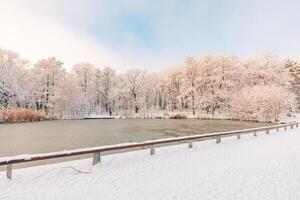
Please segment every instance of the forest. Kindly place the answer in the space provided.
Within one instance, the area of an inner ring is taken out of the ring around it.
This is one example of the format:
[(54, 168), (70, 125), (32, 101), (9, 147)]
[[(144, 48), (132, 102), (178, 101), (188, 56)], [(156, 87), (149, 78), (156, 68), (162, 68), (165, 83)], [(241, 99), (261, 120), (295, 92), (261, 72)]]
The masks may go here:
[(21, 120), (66, 119), (79, 119), (84, 117), (104, 115), (125, 117), (150, 118), (170, 117), (177, 114), (182, 114), (192, 117), (199, 118), (203, 117), (210, 118), (218, 117), (227, 119), (268, 122), (277, 122), (281, 117), (292, 115), (299, 109), (300, 97), (300, 64), (295, 60), (279, 57), (271, 52), (246, 58), (241, 58), (236, 55), (215, 55), (209, 54), (196, 57), (188, 57), (180, 64), (158, 72), (151, 72), (137, 68), (133, 68), (121, 73), (110, 67), (95, 66), (91, 63), (83, 62), (75, 64), (71, 70), (66, 70), (63, 62), (53, 57), (44, 58), (33, 64), (28, 60), (20, 57), (18, 53), (4, 49), (0, 49), (0, 117), (2, 121), (11, 120)]

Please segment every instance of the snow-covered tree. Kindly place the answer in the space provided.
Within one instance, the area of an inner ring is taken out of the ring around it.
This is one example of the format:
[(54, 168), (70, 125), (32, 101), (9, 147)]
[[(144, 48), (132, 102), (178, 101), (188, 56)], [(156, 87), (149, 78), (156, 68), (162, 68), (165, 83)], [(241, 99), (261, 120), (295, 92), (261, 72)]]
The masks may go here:
[(299, 107), (300, 103), (300, 69), (299, 62), (280, 58), (272, 53), (267, 53), (250, 57), (245, 59), (241, 59), (234, 55), (205, 55), (197, 57), (187, 57), (184, 63), (159, 72), (151, 73), (144, 70), (134, 69), (128, 70), (123, 73), (117, 73), (110, 67), (95, 67), (92, 63), (82, 62), (74, 65), (71, 72), (66, 72), (63, 67), (63, 63), (53, 57), (40, 60), (33, 66), (25, 59), (20, 58), (18, 54), (8, 50), (0, 49), (0, 110), (4, 111), (10, 108), (26, 108), (44, 111), (48, 114), (55, 115), (60, 118), (80, 118), (84, 116), (106, 114), (110, 115), (145, 116), (158, 114), (182, 112), (198, 115), (204, 114), (208, 116), (219, 114), (230, 116), (234, 119), (264, 121), (276, 121), (285, 114), (295, 111), (295, 96)]
[(54, 115), (53, 111), (56, 102), (53, 100), (56, 98), (57, 90), (60, 86), (61, 81), (64, 77), (65, 73), (62, 62), (58, 60), (54, 57), (48, 57), (50, 58), (40, 60), (36, 63), (32, 69), (31, 78), (35, 105), (37, 110), (43, 109), (47, 113), (51, 111)]
[(113, 90), (115, 86), (115, 72), (112, 68), (108, 67), (105, 67), (101, 72), (100, 74), (98, 69), (97, 73), (97, 80), (98, 80), (96, 85), (100, 86), (99, 87), (99, 91), (98, 89), (97, 94), (99, 94), (101, 98), (102, 105), (105, 110), (105, 112), (109, 114), (111, 116), (114, 108), (114, 92)]
[(256, 85), (257, 86), (243, 88), (241, 91), (235, 94), (232, 100), (231, 113), (232, 118), (235, 119), (253, 121), (259, 121), (274, 122), (278, 121), (281, 116), (287, 113), (293, 112), (294, 102), (294, 95), (288, 91), (278, 86)]
[(195, 115), (196, 113), (195, 103), (196, 95), (196, 86), (197, 88), (196, 82), (199, 75), (199, 66), (197, 60), (192, 57), (188, 57), (185, 62), (183, 76), (182, 82), (183, 80), (183, 86), (181, 91), (184, 98), (185, 100), (186, 98), (186, 103), (185, 108), (188, 108), (188, 105), (192, 110), (192, 114)]
[(24, 100), (26, 93), (23, 89), (26, 76), (28, 72), (28, 67), (29, 63), (26, 59), (21, 59), (18, 54), (8, 50), (0, 49), (0, 108), (5, 108), (9, 106), (15, 106), (20, 107), (23, 99)]
[(288, 59), (285, 64), (285, 68), (287, 69), (292, 78), (291, 80), (290, 78), (290, 82), (291, 84), (292, 90), (296, 96), (296, 100), (298, 105), (298, 110), (300, 110), (300, 63), (296, 61)]
[(125, 102), (126, 110), (130, 109), (134, 111), (134, 113), (138, 113), (140, 108), (141, 108), (143, 100), (143, 93), (145, 81), (147, 74), (145, 70), (134, 69), (132, 69), (121, 75), (121, 81), (119, 87), (123, 97), (121, 97)]
[(72, 72), (74, 75), (76, 80), (76, 84), (75, 87), (79, 88), (79, 93), (78, 93), (80, 101), (80, 105), (81, 111), (83, 115), (90, 115), (94, 110), (95, 101), (94, 84), (93, 86), (94, 80), (94, 71), (95, 69), (93, 65), (89, 63), (83, 62), (81, 63), (75, 64), (73, 67)]

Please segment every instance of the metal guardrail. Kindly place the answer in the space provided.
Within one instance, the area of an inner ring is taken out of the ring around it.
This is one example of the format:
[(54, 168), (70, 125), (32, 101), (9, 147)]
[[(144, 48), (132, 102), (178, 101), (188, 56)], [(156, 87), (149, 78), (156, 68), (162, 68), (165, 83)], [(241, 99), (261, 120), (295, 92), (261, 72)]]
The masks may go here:
[(264, 132), (269, 135), (270, 130), (276, 129), (278, 132), (281, 127), (286, 131), (289, 126), (292, 130), (294, 127), (298, 128), (300, 122), (294, 122), (290, 123), (284, 124), (279, 125), (240, 130), (221, 132), (213, 133), (187, 136), (161, 139), (148, 141), (136, 143), (125, 143), (114, 145), (96, 147), (79, 149), (67, 151), (56, 152), (40, 154), (35, 154), (23, 155), (8, 157), (0, 157), (0, 166), (7, 165), (6, 175), (8, 179), (12, 179), (12, 174), (13, 164), (44, 160), (65, 157), (75, 156), (87, 154), (93, 154), (93, 165), (100, 163), (101, 153), (106, 152), (119, 150), (123, 150), (141, 147), (150, 149), (150, 155), (155, 155), (155, 145), (189, 142), (189, 148), (193, 148), (193, 141), (201, 140), (205, 140), (216, 139), (216, 143), (220, 143), (222, 137), (238, 136), (237, 137), (238, 140), (242, 134), (246, 134), (253, 133), (256, 137), (258, 132)]

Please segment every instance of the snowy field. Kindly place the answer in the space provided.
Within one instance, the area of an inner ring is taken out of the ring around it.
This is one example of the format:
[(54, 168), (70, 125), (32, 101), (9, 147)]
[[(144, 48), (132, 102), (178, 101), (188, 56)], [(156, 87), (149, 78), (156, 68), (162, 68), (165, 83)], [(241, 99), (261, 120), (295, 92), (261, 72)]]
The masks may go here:
[[(236, 137), (223, 139), (221, 144), (210, 141), (195, 143), (193, 149), (189, 149), (186, 144), (168, 147), (158, 148), (154, 156), (149, 156), (149, 150), (145, 150), (119, 154), (104, 156), (100, 165), (91, 166), (92, 159), (80, 160), (45, 166), (34, 167), (25, 169), (13, 170), (13, 180), (7, 180), (4, 172), (0, 172), (0, 200), (13, 200), (17, 199), (32, 200), (36, 199), (51, 200), (102, 199), (106, 200), (115, 199), (160, 199), (164, 200), (173, 199), (182, 199), (186, 200), (193, 199), (218, 199), (223, 200), (262, 199), (266, 200), (271, 199), (285, 200), (290, 199), (300, 199), (300, 129), (286, 131), (272, 132), (269, 136), (261, 132), (256, 138), (252, 135), (244, 136), (238, 141)], [(76, 172), (73, 168), (77, 169), (86, 173)]]

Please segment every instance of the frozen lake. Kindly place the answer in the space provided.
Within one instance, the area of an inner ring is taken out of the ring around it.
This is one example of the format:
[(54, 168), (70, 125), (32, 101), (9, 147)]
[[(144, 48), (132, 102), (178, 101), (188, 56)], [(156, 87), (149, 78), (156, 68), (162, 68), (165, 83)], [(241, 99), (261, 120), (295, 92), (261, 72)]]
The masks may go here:
[(74, 149), (78, 148), (98, 146), (125, 142), (140, 141), (167, 137), (206, 133), (211, 132), (224, 131), (248, 128), (252, 128), (260, 126), (270, 125), (270, 124), (247, 122), (224, 120), (209, 120), (187, 119), (182, 120), (160, 119), (127, 119), (113, 120), (105, 119), (103, 120), (65, 120), (25, 123), (13, 124), (0, 124), (0, 156), (15, 155), (29, 153), (40, 153)]

